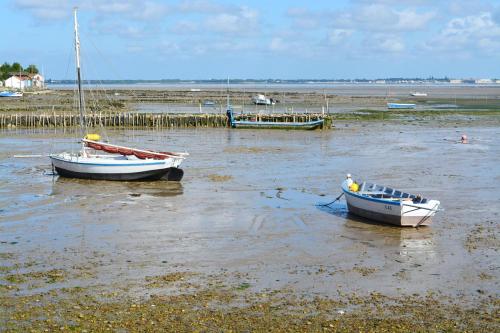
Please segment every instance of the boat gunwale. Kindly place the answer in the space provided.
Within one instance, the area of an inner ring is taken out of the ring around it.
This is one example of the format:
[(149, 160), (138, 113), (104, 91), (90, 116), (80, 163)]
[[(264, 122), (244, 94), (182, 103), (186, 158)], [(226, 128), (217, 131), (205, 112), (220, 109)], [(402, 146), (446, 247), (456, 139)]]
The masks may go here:
[(315, 120), (317, 121), (301, 122), (276, 122), (254, 121), (234, 121), (233, 120), (232, 125), (252, 125), (259, 126), (280, 127), (304, 127), (321, 125), (325, 121), (323, 120)]
[(356, 194), (353, 192), (342, 188), (344, 193), (347, 195), (351, 195), (351, 196), (365, 200), (370, 201), (387, 204), (398, 206), (402, 206), (404, 205), (402, 201), (395, 201), (387, 199), (383, 199), (375, 198), (365, 195)]
[[(97, 166), (114, 167), (123, 167), (138, 166), (142, 166), (159, 165), (164, 164), (167, 159), (165, 160), (161, 160), (161, 162), (158, 162), (158, 160), (152, 160), (150, 161), (146, 160), (142, 160), (141, 159), (142, 163), (137, 163), (136, 161), (130, 160), (121, 159), (118, 161), (130, 161), (134, 163), (106, 163), (108, 164), (102, 163), (98, 163), (86, 162), (76, 161), (65, 159), (56, 155), (49, 155), (50, 158), (53, 159), (63, 162), (72, 163), (72, 164), (91, 165)], [(107, 158), (103, 158), (104, 161)]]

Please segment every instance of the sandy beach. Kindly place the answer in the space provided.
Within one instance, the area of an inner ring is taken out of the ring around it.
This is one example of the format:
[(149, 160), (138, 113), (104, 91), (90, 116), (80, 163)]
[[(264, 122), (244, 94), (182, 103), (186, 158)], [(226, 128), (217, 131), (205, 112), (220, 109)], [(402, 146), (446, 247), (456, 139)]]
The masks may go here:
[[(189, 130), (107, 130), (115, 143), (190, 151), (191, 155), (183, 167), (186, 175), (181, 183), (118, 183), (64, 179), (53, 176), (48, 159), (16, 159), (12, 155), (42, 153), (75, 149), (76, 133), (51, 130), (5, 130), (1, 132), (0, 267), (1, 330), (5, 332), (26, 330), (127, 331), (153, 330), (182, 331), (349, 331), (354, 327), (362, 331), (444, 331), (493, 331), (499, 328), (498, 262), (499, 168), (499, 118), (491, 116), (470, 121), (469, 117), (458, 116), (446, 121), (394, 121), (338, 122), (335, 129), (311, 132), (262, 131), (219, 129)], [(334, 199), (340, 192), (340, 183), (348, 172), (361, 179), (375, 181), (440, 200), (445, 211), (438, 213), (430, 227), (404, 229), (371, 223), (348, 214), (343, 200), (328, 208), (316, 206)], [(470, 145), (456, 143), (462, 133), (468, 133)]]

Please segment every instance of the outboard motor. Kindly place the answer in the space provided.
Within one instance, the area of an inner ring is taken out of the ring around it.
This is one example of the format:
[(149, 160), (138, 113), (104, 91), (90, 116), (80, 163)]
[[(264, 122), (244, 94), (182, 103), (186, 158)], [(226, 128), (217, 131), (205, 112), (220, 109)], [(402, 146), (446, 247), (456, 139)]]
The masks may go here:
[(233, 121), (234, 121), (232, 108), (229, 105), (226, 112), (227, 118), (227, 123), (228, 127), (234, 127)]

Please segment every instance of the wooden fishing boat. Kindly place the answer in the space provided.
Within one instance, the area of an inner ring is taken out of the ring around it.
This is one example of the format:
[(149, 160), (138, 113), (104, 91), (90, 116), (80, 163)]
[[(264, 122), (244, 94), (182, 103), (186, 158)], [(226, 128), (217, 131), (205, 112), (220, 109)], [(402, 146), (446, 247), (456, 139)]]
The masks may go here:
[[(189, 154), (184, 153), (159, 152), (143, 149), (138, 149), (115, 145), (99, 141), (101, 136), (94, 134), (85, 135), (86, 129), (84, 119), (84, 100), (81, 84), (80, 61), (80, 45), (78, 32), (77, 13), (75, 8), (74, 14), (75, 44), (78, 91), (78, 107), (80, 114), (80, 127), (83, 136), (81, 150), (76, 153), (62, 153), (49, 155), (53, 168), (59, 175), (64, 177), (107, 180), (155, 180), (162, 179), (178, 181), (182, 180), (183, 172), (179, 167), (182, 162)], [(98, 154), (103, 151), (108, 154)]]
[(342, 185), (342, 189), (346, 199), (348, 211), (353, 214), (366, 218), (385, 223), (401, 226), (407, 226), (416, 227), (430, 224), (432, 218), (439, 209), (440, 202), (436, 200), (430, 200), (417, 195), (407, 193), (384, 186), (366, 182), (362, 182), (356, 190), (356, 186), (350, 186), (350, 177)]
[(232, 108), (228, 107), (227, 112), (228, 122), (232, 128), (248, 128), (271, 129), (286, 129), (309, 130), (313, 130), (318, 128), (323, 127), (324, 121), (323, 119), (319, 119), (314, 121), (300, 122), (280, 122), (258, 121), (247, 121), (235, 120), (234, 117)]

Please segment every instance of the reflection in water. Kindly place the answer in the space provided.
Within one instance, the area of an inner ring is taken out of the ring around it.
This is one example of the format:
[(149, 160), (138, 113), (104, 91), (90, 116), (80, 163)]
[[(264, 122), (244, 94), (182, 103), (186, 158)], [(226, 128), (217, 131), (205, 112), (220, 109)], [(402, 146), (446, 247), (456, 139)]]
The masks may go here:
[(383, 241), (383, 245), (391, 247), (397, 247), (399, 255), (402, 259), (413, 262), (430, 259), (435, 257), (436, 253), (434, 237), (434, 233), (431, 227), (425, 227), (415, 228), (405, 227), (405, 228), (378, 223), (349, 214), (347, 214), (348, 219), (345, 224), (345, 228), (361, 241), (367, 241), (379, 243)]
[(434, 244), (432, 227), (419, 227), (421, 228), (400, 227), (382, 223), (363, 218), (349, 213), (345, 204), (341, 203), (337, 203), (330, 206), (317, 206), (320, 210), (347, 220), (344, 226), (349, 238), (362, 242), (381, 243), (386, 246), (390, 246), (399, 247), (399, 253), (401, 257), (407, 257), (419, 254), (425, 254), (426, 258), (435, 257), (435, 244)]
[(62, 196), (69, 198), (76, 196), (81, 197), (107, 196), (118, 195), (127, 195), (130, 197), (140, 197), (144, 195), (158, 197), (171, 197), (183, 194), (183, 187), (181, 182), (158, 181), (150, 182), (117, 182), (93, 180), (58, 177), (54, 177), (51, 195), (56, 196)]

